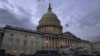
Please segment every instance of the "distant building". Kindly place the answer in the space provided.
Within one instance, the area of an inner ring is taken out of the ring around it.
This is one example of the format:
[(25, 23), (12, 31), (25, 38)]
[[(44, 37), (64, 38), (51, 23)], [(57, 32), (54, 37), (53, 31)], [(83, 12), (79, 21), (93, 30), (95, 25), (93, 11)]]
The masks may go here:
[(42, 17), (39, 22), (39, 25), (37, 27), (37, 31), (32, 30), (28, 29), (26, 29), (18, 27), (7, 25), (2, 29), (0, 29), (0, 41), (1, 41), (0, 43), (2, 44), (1, 47), (3, 49), (5, 49), (6, 53), (8, 53), (18, 55), (23, 53), (28, 54), (32, 54), (39, 50), (58, 50), (63, 51), (63, 49), (66, 53), (66, 49), (68, 51), (69, 49), (68, 48), (72, 49), (76, 49), (77, 48), (82, 47), (89, 51), (91, 50), (90, 43), (89, 41), (82, 40), (71, 33), (69, 32), (62, 32), (63, 28), (60, 21), (56, 15), (56, 14), (53, 13), (50, 4), (49, 5), (47, 13), (45, 13)]
[(93, 42), (92, 44), (92, 48), (93, 52), (96, 52), (100, 53), (100, 42)]
[(81, 40), (79, 46), (78, 50), (81, 51), (85, 52), (86, 53), (87, 51), (88, 54), (92, 54), (91, 42), (85, 40)]

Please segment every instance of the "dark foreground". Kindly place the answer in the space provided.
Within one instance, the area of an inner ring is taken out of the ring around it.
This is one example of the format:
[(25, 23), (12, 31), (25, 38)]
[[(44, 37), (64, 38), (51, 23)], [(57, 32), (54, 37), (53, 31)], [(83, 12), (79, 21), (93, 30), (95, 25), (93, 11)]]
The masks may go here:
[[(65, 53), (60, 54), (58, 51), (54, 50), (41, 50), (39, 51), (38, 51), (34, 54), (28, 55), (24, 54), (24, 53), (17, 56), (99, 56), (100, 56), (100, 53), (93, 53), (92, 55), (84, 54), (79, 54), (81, 55), (75, 54), (63, 54)], [(16, 55), (9, 54), (5, 54), (5, 50), (0, 49), (0, 56), (16, 56)]]

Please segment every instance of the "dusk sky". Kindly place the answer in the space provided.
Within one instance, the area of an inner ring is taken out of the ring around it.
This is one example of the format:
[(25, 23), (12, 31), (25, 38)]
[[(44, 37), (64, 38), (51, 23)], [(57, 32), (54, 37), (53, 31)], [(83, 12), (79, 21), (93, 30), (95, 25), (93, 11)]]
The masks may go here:
[[(72, 33), (78, 37), (82, 39), (93, 41), (100, 41), (100, 0), (0, 0), (0, 27), (4, 27), (6, 25), (10, 25), (24, 28), (29, 29), (37, 30), (36, 29), (36, 27), (43, 14), (47, 12), (47, 9), (50, 1), (52, 7), (52, 11), (56, 14), (61, 22), (61, 24), (63, 27), (63, 32), (64, 32), (68, 31)], [(70, 26), (66, 27), (66, 25), (67, 24)]]

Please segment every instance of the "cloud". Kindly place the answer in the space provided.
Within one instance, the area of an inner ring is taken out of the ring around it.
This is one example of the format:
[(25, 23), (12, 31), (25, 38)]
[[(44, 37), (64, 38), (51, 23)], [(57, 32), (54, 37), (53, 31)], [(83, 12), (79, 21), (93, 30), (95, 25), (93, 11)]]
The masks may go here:
[(36, 31), (36, 26), (32, 21), (31, 17), (32, 17), (31, 13), (29, 13), (29, 11), (24, 8), (24, 7), (16, 5), (16, 3), (13, 3), (12, 0), (1, 0), (1, 4), (2, 8), (0, 6), (0, 26), (5, 26), (6, 24), (11, 25), (13, 25), (25, 28), (31, 29), (35, 29)]
[(100, 7), (95, 9), (94, 9), (91, 11), (90, 11), (83, 16), (79, 21), (80, 22), (80, 26), (82, 27), (89, 26), (87, 27), (92, 26), (93, 27), (94, 26), (99, 23), (100, 23)]
[(0, 24), (3, 26), (7, 24), (9, 25), (13, 25), (26, 28), (35, 29), (36, 26), (34, 25), (29, 17), (18, 17), (11, 12), (5, 9), (0, 9)]

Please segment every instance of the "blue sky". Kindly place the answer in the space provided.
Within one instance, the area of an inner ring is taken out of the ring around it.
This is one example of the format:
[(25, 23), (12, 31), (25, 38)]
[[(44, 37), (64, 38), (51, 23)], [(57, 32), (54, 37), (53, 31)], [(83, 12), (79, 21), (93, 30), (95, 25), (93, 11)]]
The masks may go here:
[[(69, 31), (78, 37), (86, 40), (95, 41), (99, 41), (100, 39), (100, 0), (0, 0), (0, 25), (1, 27), (7, 25), (5, 24), (12, 25), (25, 28), (36, 30), (36, 26), (38, 25), (38, 22), (41, 18), (43, 14), (47, 12), (47, 10), (49, 2), (51, 3), (52, 9), (54, 13), (58, 16), (59, 20), (61, 20), (61, 25), (63, 26), (63, 30), (64, 32)], [(66, 24), (70, 25), (68, 26), (70, 27), (66, 27)]]

